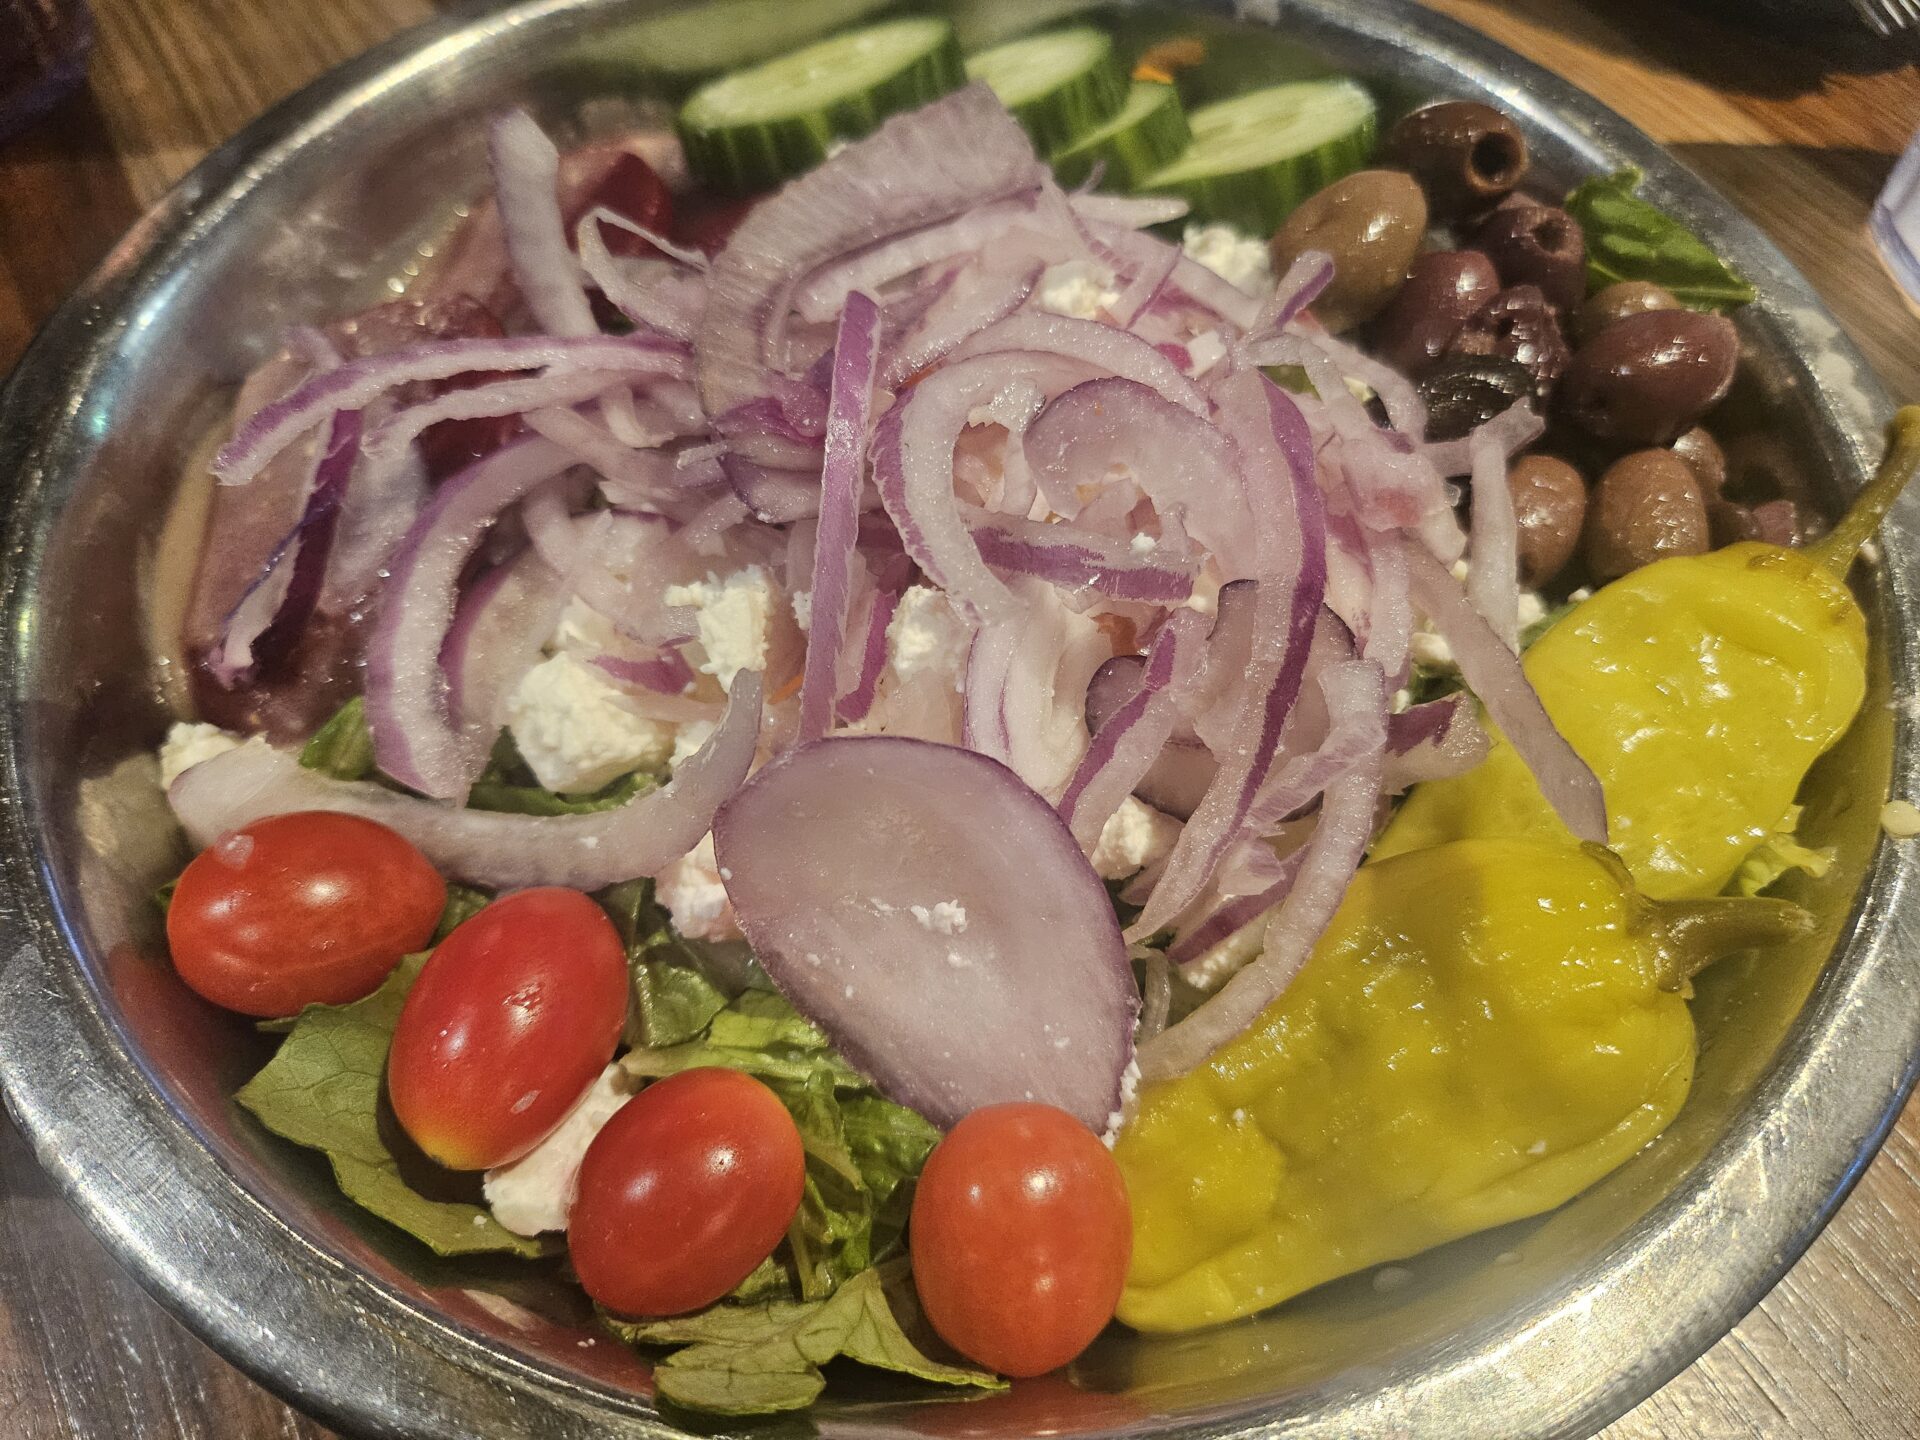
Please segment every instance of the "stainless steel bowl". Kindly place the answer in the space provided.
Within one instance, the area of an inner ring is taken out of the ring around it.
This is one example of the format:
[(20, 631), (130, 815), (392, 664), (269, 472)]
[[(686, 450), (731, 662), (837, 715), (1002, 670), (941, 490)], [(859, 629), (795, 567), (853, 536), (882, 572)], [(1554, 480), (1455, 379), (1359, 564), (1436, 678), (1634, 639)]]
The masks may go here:
[[(592, 127), (597, 95), (645, 103), (621, 46), (642, 0), (541, 0), (500, 14), (436, 21), (327, 76), (213, 154), (128, 236), (37, 340), (0, 406), (0, 475), (5, 475), (4, 909), (0, 923), (0, 1072), (12, 1112), (66, 1195), (142, 1282), (221, 1352), (299, 1405), (359, 1433), (421, 1437), (648, 1436), (676, 1433), (650, 1409), (641, 1361), (593, 1333), (551, 1275), (437, 1261), (337, 1199), (318, 1160), (260, 1132), (226, 1097), (264, 1055), (257, 1036), (183, 991), (164, 962), (149, 891), (181, 858), (149, 756), (165, 722), (144, 636), (161, 515), (195, 437), (281, 325), (357, 308), (399, 270), (439, 210), (483, 185), (479, 119), (505, 102), (525, 102), (563, 131)], [(1920, 1023), (1913, 865), (1876, 828), (1881, 799), (1913, 788), (1915, 694), (1920, 602), (1910, 502), (1863, 586), (1879, 640), (1867, 713), (1811, 782), (1810, 828), (1841, 848), (1843, 864), (1803, 896), (1825, 919), (1813, 944), (1711, 972), (1698, 999), (1703, 1038), (1698, 1088), (1676, 1125), (1628, 1166), (1558, 1212), (1411, 1261), (1385, 1282), (1363, 1275), (1251, 1321), (1179, 1339), (1107, 1338), (1071, 1374), (976, 1402), (914, 1403), (895, 1390), (837, 1391), (813, 1418), (830, 1435), (1584, 1436), (1649, 1393), (1723, 1334), (1801, 1253), (1869, 1159), (1913, 1081)], [(1495, 44), (1401, 0), (1266, 0), (1229, 49), (1253, 76), (1331, 65), (1367, 75), (1392, 106), (1440, 95), (1485, 96), (1520, 117), (1552, 182), (1635, 163), (1651, 191), (1751, 274), (1764, 298), (1742, 314), (1747, 422), (1775, 424), (1839, 498), (1860, 484), (1889, 407), (1858, 355), (1783, 256), (1726, 203), (1616, 115)], [(1190, 6), (1186, 22), (1231, 23), (1224, 7)]]

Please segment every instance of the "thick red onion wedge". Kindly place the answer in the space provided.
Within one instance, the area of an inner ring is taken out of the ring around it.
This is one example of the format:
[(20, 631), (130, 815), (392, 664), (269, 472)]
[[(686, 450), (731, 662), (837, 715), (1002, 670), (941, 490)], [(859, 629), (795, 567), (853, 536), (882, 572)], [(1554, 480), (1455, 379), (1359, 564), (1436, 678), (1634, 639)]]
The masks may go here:
[(470, 373), (543, 369), (556, 373), (602, 370), (612, 376), (642, 373), (684, 377), (690, 369), (685, 349), (673, 343), (640, 336), (567, 338), (538, 335), (506, 338), (440, 341), (354, 360), (315, 377), (251, 415), (214, 459), (213, 470), (223, 484), (243, 484), (253, 479), (282, 449), (339, 411), (362, 409), (389, 391), (409, 382), (443, 380)]
[(1366, 709), (1371, 718), (1370, 744), (1364, 756), (1328, 787), (1312, 837), (1300, 853), (1304, 856), (1283, 900), (1267, 924), (1261, 956), (1234, 975), (1218, 994), (1142, 1048), (1139, 1059), (1143, 1083), (1166, 1079), (1191, 1071), (1253, 1024), (1264, 1009), (1286, 989), (1333, 918), (1371, 839), (1382, 786), (1382, 754), (1386, 737), (1386, 694), (1378, 669), (1371, 665), (1374, 692)]
[(558, 623), (569, 588), (559, 573), (531, 548), (480, 577), (462, 593), (439, 660), (449, 685), (449, 709), (463, 727), (498, 727), (504, 702), (535, 663)]
[(460, 802), (484, 765), (492, 736), (479, 726), (458, 724), (449, 709), (446, 676), (438, 663), (455, 610), (456, 583), (470, 556), (502, 511), (575, 463), (570, 451), (536, 436), (505, 447), (444, 482), (395, 555), (367, 658), (367, 716), (378, 766), (386, 775), (428, 796)]
[(559, 199), (559, 153), (544, 131), (522, 110), (514, 109), (496, 118), (489, 129), (488, 146), (497, 204), (514, 277), (531, 314), (542, 329), (555, 336), (585, 336), (599, 333), (581, 279), (581, 271), (569, 247)]
[(316, 809), (355, 814), (385, 824), (413, 842), (440, 871), (457, 880), (500, 889), (554, 884), (590, 891), (633, 878), (656, 874), (688, 853), (714, 823), (716, 812), (746, 777), (757, 748), (763, 689), (759, 672), (743, 671), (736, 677), (723, 718), (704, 746), (675, 770), (666, 787), (636, 797), (617, 809), (587, 815), (535, 816), (464, 809), (395, 792), (372, 782), (339, 782), (301, 766), (293, 755), (254, 741), (184, 771), (167, 793), (170, 804), (195, 847), (203, 848), (228, 831), (270, 815)]
[(1436, 559), (1417, 545), (1401, 542), (1407, 559), (1412, 600), (1447, 641), (1467, 684), (1534, 775), (1543, 795), (1578, 839), (1606, 843), (1607, 825), (1604, 797), (1598, 779), (1555, 728), (1524, 673), (1519, 660), (1469, 604), (1458, 583)]
[(1471, 442), (1472, 473), (1470, 548), (1471, 566), (1466, 587), (1469, 599), (1503, 643), (1517, 653), (1519, 626), (1518, 532), (1505, 455), (1495, 437), (1483, 425)]
[(1161, 516), (1177, 516), (1186, 532), (1214, 555), (1228, 578), (1245, 577), (1252, 569), (1253, 518), (1246, 489), (1235, 482), (1233, 446), (1216, 427), (1135, 380), (1102, 377), (1076, 386), (1053, 400), (1025, 434), (1023, 449), (1040, 491), (1057, 514), (1077, 516), (1090, 496), (1111, 485), (1117, 472), (1133, 478)]
[(964, 741), (969, 747), (1006, 764), (1026, 783), (1044, 796), (1057, 797), (1069, 782), (1089, 745), (1084, 698), (1094, 672), (1113, 654), (1110, 640), (1094, 622), (1068, 608), (1051, 584), (1023, 576), (1011, 583), (1016, 606), (1008, 619), (983, 626), (970, 648), (965, 679)]
[[(720, 416), (758, 399), (782, 397), (793, 381), (786, 341), (787, 320), (797, 291), (814, 275), (857, 251), (1038, 190), (1048, 177), (1024, 132), (985, 85), (974, 84), (912, 112), (891, 117), (874, 132), (754, 207), (713, 263), (707, 306), (697, 340), (700, 394), (709, 413)], [(791, 453), (763, 453), (756, 435), (739, 435), (743, 458), (780, 465)]]
[(773, 983), (885, 1095), (947, 1128), (988, 1103), (1030, 1100), (1065, 1108), (1097, 1133), (1107, 1131), (1121, 1105), (1138, 1003), (1127, 956), (1106, 890), (1055, 810), (999, 763), (958, 748), (894, 737), (847, 737), (815, 742), (773, 761), (722, 807), (713, 827), (718, 868), (743, 930)]
[(818, 739), (832, 726), (838, 681), (838, 668), (849, 616), (861, 493), (865, 482), (865, 461), (870, 435), (881, 326), (879, 306), (863, 292), (848, 294), (840, 318), (834, 356), (820, 500), (820, 517), (811, 578), (811, 617), (800, 702), (798, 744)]
[(1092, 851), (1107, 822), (1147, 776), (1170, 739), (1180, 718), (1183, 695), (1199, 670), (1204, 650), (1205, 617), (1184, 609), (1168, 619), (1159, 632), (1140, 669), (1137, 687), (1095, 730), (1086, 753), (1061, 796), (1058, 808), (1084, 850)]
[(361, 415), (350, 410), (335, 416), (302, 515), (230, 615), (220, 647), (208, 660), (208, 668), (218, 682), (228, 688), (251, 681), (262, 665), (271, 665), (293, 648), (321, 596), (341, 510), (359, 453)]
[(1315, 477), (1311, 439), (1299, 411), (1287, 395), (1256, 371), (1241, 371), (1215, 387), (1221, 417), (1239, 452), (1241, 477), (1253, 506), (1260, 580), (1253, 598), (1252, 650), (1218, 774), (1176, 842), (1161, 881), (1128, 934), (1130, 940), (1149, 937), (1199, 899), (1226, 849), (1240, 836), (1245, 819), (1278, 754), (1282, 731), (1299, 695), (1327, 581), (1324, 509)]
[(1397, 794), (1417, 783), (1463, 774), (1477, 766), (1490, 750), (1490, 739), (1469, 697), (1457, 693), (1409, 708), (1389, 717), (1385, 785), (1388, 794)]

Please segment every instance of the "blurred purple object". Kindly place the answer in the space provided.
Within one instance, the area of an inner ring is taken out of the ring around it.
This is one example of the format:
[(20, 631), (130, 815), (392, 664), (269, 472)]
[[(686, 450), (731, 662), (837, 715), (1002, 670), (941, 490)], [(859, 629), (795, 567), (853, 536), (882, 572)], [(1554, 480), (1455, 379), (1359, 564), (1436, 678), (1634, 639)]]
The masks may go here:
[(92, 19), (85, 0), (0, 0), (0, 140), (8, 137), (45, 112), (83, 81), (93, 37)]
[(1885, 266), (1906, 293), (1909, 304), (1920, 311), (1920, 132), (1916, 133), (1891, 173), (1870, 214), (1870, 231)]

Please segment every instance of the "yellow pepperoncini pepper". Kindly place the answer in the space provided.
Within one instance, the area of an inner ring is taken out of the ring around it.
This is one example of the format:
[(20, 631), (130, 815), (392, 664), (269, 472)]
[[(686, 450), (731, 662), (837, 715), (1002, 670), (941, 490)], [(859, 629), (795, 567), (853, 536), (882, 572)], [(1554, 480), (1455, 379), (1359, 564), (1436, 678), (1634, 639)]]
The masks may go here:
[(1147, 1089), (1115, 1148), (1134, 1208), (1134, 1255), (1118, 1318), (1144, 1331), (1183, 1331), (1258, 1311), (1333, 1278), (1559, 1205), (1623, 1162), (1670, 1123), (1688, 1093), (1696, 1050), (1687, 979), (1719, 954), (1805, 932), (1811, 918), (1783, 902), (1738, 897), (1660, 903), (1638, 896), (1618, 860), (1599, 846), (1468, 839), (1362, 868), (1329, 930), (1294, 983), (1253, 1027), (1192, 1073)]
[[(1864, 616), (1844, 580), (1853, 557), (1920, 466), (1920, 407), (1906, 407), (1895, 419), (1888, 455), (1879, 475), (1832, 534), (1804, 550), (1751, 543), (1650, 564), (1602, 589), (1551, 628), (1525, 656), (1525, 670), (1552, 721), (1600, 780), (1607, 802), (1610, 842), (1645, 893), (1658, 899), (1710, 895), (1723, 890), (1746, 856), (1781, 822), (1811, 764), (1843, 735), (1865, 698), (1867, 640)], [(1512, 747), (1499, 737), (1485, 762), (1463, 776), (1417, 786), (1373, 849), (1375, 859), (1474, 835), (1571, 839)]]

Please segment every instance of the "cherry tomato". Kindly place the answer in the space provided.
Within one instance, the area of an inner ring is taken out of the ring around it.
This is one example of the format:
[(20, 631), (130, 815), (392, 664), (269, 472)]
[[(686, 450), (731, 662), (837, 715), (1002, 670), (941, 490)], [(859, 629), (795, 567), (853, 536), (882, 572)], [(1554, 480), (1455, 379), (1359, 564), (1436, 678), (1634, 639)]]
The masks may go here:
[(1104, 1145), (1074, 1117), (1047, 1104), (1015, 1103), (985, 1107), (962, 1120), (931, 1153), (917, 1184), (909, 1233), (914, 1279), (927, 1319), (947, 1342), (979, 1364), (1016, 1377), (1036, 1376), (1065, 1364), (1087, 1347), (1111, 1319), (1121, 1294), (1131, 1253), (1132, 1218), (1121, 1172)]
[(408, 1135), (431, 1157), (454, 1170), (484, 1170), (518, 1159), (551, 1132), (610, 1061), (622, 1033), (627, 1009), (628, 972), (620, 938), (604, 911), (583, 893), (558, 887), (517, 892), (490, 904), (452, 932), (430, 957), (401, 1008), (388, 1057), (387, 1086), (395, 1114)]
[(725, 247), (735, 230), (762, 197), (757, 195), (742, 198), (696, 195), (683, 199), (673, 237), (679, 242), (712, 255)]
[(722, 1298), (739, 1285), (784, 1238), (803, 1197), (805, 1159), (802, 1141), (792, 1118), (768, 1086), (736, 1070), (701, 1068), (660, 1080), (629, 1101), (595, 1137), (581, 1164), (576, 1202), (569, 1216), (568, 1241), (574, 1267), (587, 1293), (606, 1308), (625, 1315), (667, 1316), (702, 1308)]
[(309, 1003), (343, 1004), (362, 998), (380, 985), (402, 956), (428, 944), (445, 904), (446, 884), (419, 850), (393, 830), (365, 818), (314, 810), (267, 817), (223, 836), (189, 863), (180, 878), (167, 911), (167, 935), (173, 963), (184, 981), (202, 996), (228, 1009), (255, 1016), (290, 1016)]
[[(674, 203), (670, 191), (652, 167), (638, 155), (622, 151), (579, 208), (582, 216), (599, 207), (610, 210), (657, 235), (668, 235), (673, 229)], [(599, 228), (608, 252), (617, 256), (645, 256), (656, 252), (646, 240), (619, 226), (603, 223)]]

